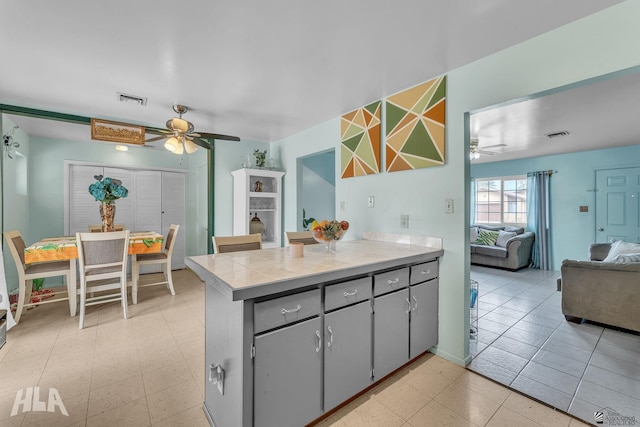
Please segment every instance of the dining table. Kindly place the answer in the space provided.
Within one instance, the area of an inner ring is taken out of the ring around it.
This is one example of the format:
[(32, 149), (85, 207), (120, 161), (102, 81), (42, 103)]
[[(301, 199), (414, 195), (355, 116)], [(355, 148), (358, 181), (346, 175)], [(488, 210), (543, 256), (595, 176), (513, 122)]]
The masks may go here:
[[(76, 275), (78, 252), (76, 240), (76, 236), (63, 236), (59, 237), (54, 237), (44, 238), (25, 248), (24, 253), (24, 260), (25, 264), (29, 264), (42, 262), (61, 261), (68, 260), (70, 264), (71, 276), (71, 280), (67, 283), (70, 311), (71, 316), (76, 316), (77, 296), (78, 291)], [(157, 253), (163, 251), (163, 243), (164, 239), (163, 235), (153, 231), (130, 232), (128, 254), (135, 255), (149, 253)]]

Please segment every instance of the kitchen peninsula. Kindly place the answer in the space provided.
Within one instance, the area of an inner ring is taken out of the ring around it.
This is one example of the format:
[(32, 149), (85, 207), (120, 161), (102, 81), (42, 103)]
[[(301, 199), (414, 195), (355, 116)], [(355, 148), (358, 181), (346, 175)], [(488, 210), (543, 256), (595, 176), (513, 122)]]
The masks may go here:
[(339, 241), (336, 253), (328, 251), (324, 245), (304, 246), (304, 257), (291, 258), (288, 248), (280, 248), (190, 257), (185, 262), (206, 284), (205, 402), (204, 409), (212, 425), (217, 427), (256, 426), (302, 426), (321, 416), (437, 344), (438, 318), (438, 258), (444, 254), (441, 248), (368, 240)]

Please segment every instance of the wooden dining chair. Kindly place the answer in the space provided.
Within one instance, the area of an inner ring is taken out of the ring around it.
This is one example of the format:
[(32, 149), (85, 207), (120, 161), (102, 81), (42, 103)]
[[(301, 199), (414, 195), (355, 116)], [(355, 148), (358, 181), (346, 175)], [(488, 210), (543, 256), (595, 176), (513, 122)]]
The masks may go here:
[(262, 249), (262, 238), (261, 234), (248, 234), (250, 235), (228, 236), (212, 236), (213, 245), (215, 254), (240, 251), (257, 250)]
[[(132, 298), (133, 304), (137, 304), (137, 300), (138, 288), (165, 284), (169, 288), (171, 295), (175, 295), (172, 277), (171, 262), (174, 245), (176, 240), (179, 227), (177, 224), (172, 224), (169, 229), (165, 242), (164, 252), (155, 253), (137, 254), (132, 254)], [(165, 280), (151, 283), (139, 284), (140, 272), (140, 266), (157, 264), (161, 265)]]
[(296, 242), (298, 243), (302, 243), (305, 245), (318, 244), (318, 242), (314, 239), (311, 231), (303, 231), (299, 232), (285, 232), (286, 237), (288, 243)]
[[(48, 303), (64, 301), (69, 301), (70, 311), (71, 316), (74, 316), (76, 311), (76, 302), (75, 295), (76, 289), (75, 276), (71, 270), (71, 263), (68, 261), (56, 261), (27, 264), (24, 263), (24, 253), (26, 246), (22, 237), (19, 231), (16, 230), (3, 233), (13, 258), (18, 274), (19, 288), (17, 309), (13, 319), (18, 324), (24, 308)], [(33, 279), (53, 277), (64, 276), (67, 290), (54, 292), (50, 298), (36, 302), (31, 302), (32, 290), (32, 283)], [(58, 298), (58, 295), (67, 295), (64, 297)]]
[[(76, 233), (80, 278), (80, 311), (79, 328), (84, 329), (85, 306), (101, 304), (120, 300), (123, 310), (124, 318), (128, 317), (127, 306), (127, 260), (129, 244), (129, 230), (124, 231), (100, 233)], [(118, 292), (107, 292), (118, 289)]]

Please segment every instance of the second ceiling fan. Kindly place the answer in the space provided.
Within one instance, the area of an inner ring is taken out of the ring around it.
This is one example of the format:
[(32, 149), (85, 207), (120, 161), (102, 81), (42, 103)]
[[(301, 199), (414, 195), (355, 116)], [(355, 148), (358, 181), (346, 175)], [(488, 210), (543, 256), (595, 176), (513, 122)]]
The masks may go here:
[(166, 123), (166, 130), (159, 130), (163, 135), (146, 140), (145, 142), (151, 142), (166, 139), (168, 140), (163, 144), (166, 149), (176, 154), (181, 154), (185, 151), (190, 154), (196, 151), (198, 146), (210, 149), (211, 145), (201, 138), (236, 141), (240, 141), (240, 137), (227, 135), (201, 132), (195, 132), (194, 127), (192, 123), (182, 118), (182, 115), (188, 111), (188, 107), (183, 105), (175, 104), (172, 109), (180, 116), (169, 119)]

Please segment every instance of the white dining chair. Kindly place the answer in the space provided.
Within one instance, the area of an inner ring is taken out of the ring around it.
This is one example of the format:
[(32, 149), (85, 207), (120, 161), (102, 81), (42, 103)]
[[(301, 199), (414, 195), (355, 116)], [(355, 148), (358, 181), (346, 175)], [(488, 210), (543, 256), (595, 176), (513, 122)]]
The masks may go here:
[[(169, 229), (165, 243), (164, 252), (132, 255), (132, 298), (133, 304), (137, 304), (138, 287), (143, 287), (161, 285), (166, 285), (170, 291), (171, 295), (175, 295), (172, 277), (171, 262), (173, 250), (179, 227), (177, 224), (172, 224)], [(140, 267), (146, 265), (153, 265), (160, 264), (164, 275), (164, 280), (140, 285)]]
[[(3, 233), (13, 258), (18, 274), (19, 288), (17, 309), (14, 318), (17, 325), (19, 322), (24, 308), (48, 303), (64, 301), (69, 301), (70, 311), (71, 316), (75, 316), (76, 310), (76, 302), (75, 295), (76, 289), (75, 276), (71, 270), (71, 263), (68, 261), (56, 261), (27, 264), (24, 263), (24, 253), (26, 246), (22, 237), (19, 231), (16, 230)], [(58, 276), (64, 276), (67, 290), (54, 292), (52, 298), (41, 300), (37, 302), (31, 302), (32, 288), (32, 280), (40, 278), (57, 277)], [(65, 295), (67, 297), (58, 298), (58, 294)]]
[(250, 235), (228, 236), (212, 236), (212, 240), (215, 254), (240, 251), (255, 250), (262, 249), (262, 241), (261, 234), (248, 234)]
[(289, 244), (293, 242), (299, 243), (303, 243), (305, 245), (318, 244), (320, 243), (313, 238), (313, 233), (310, 231), (298, 231), (294, 232), (285, 232), (286, 238)]
[[(129, 230), (124, 231), (100, 233), (76, 233), (80, 278), (80, 310), (79, 329), (84, 328), (85, 307), (109, 302), (120, 301), (123, 309), (124, 318), (127, 319), (127, 260), (129, 244)], [(119, 290), (116, 292), (107, 292), (113, 290)]]

